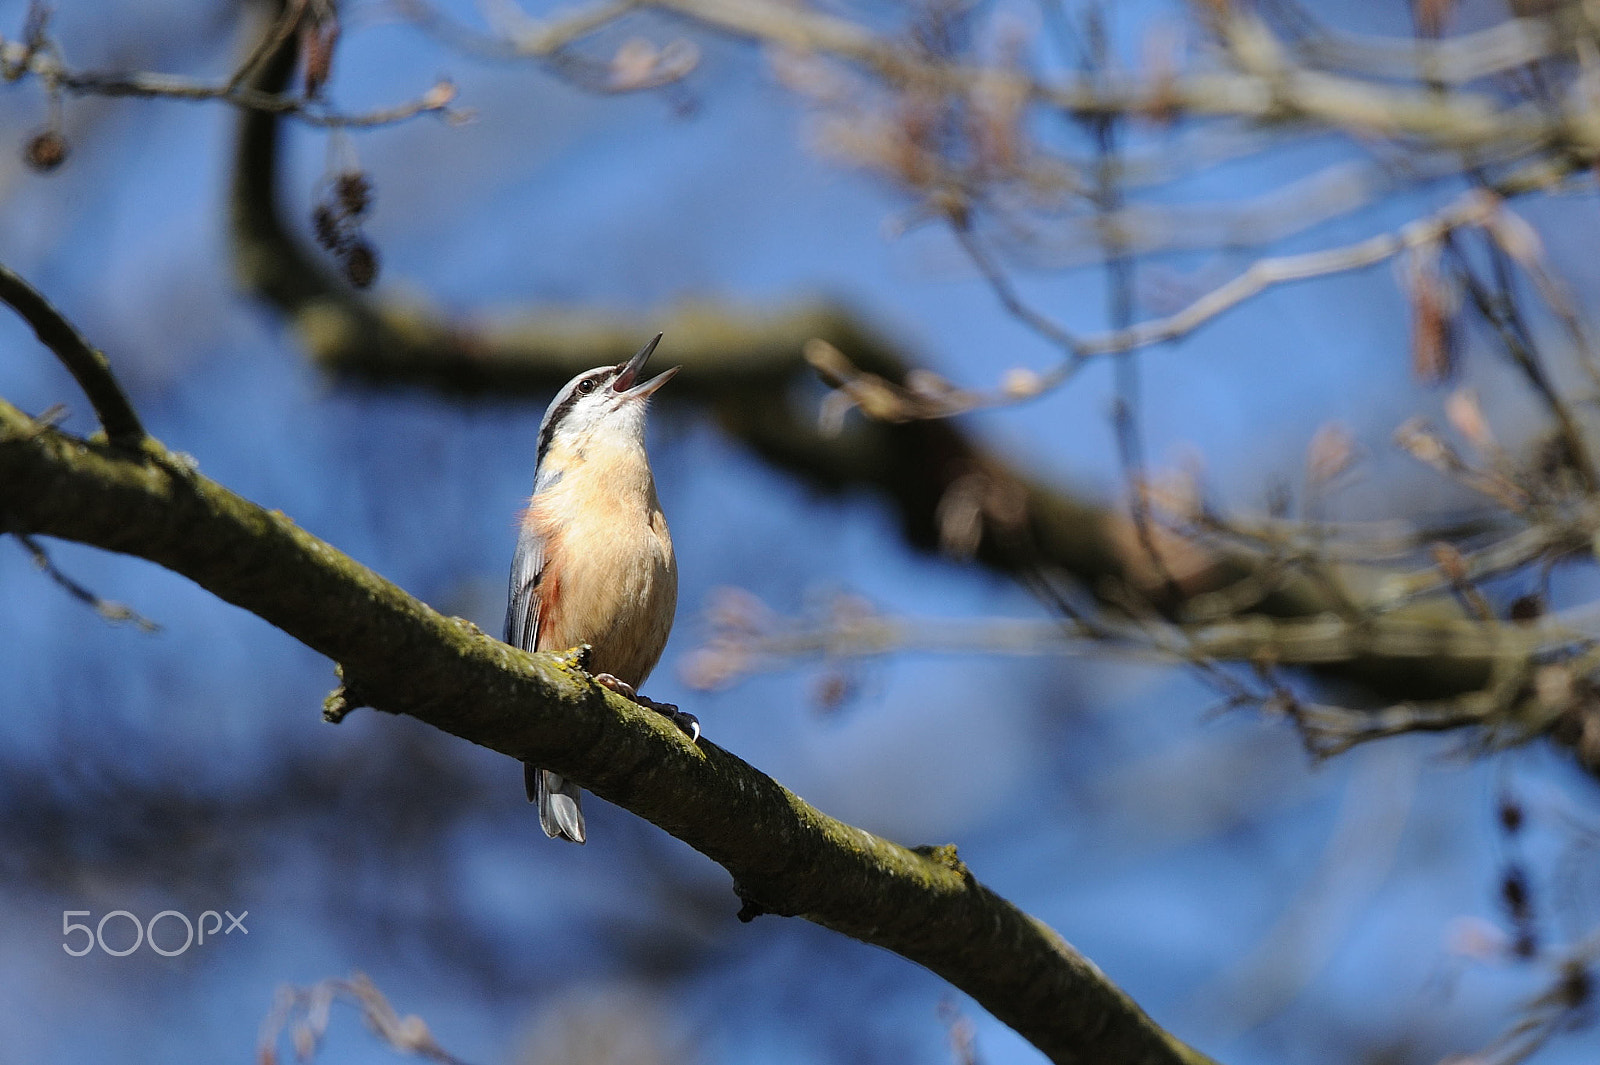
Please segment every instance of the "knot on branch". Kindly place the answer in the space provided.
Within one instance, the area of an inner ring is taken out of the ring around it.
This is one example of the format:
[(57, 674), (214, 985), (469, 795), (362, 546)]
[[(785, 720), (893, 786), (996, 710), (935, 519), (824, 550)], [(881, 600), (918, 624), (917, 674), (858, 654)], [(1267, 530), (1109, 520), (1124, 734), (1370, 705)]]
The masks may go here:
[(956, 873), (967, 883), (975, 883), (975, 878), (969, 869), (959, 857), (956, 845), (951, 843), (940, 845), (924, 845), (911, 848), (913, 852)]
[(756, 900), (750, 892), (740, 883), (736, 882), (733, 886), (735, 894), (741, 900), (741, 907), (736, 915), (737, 919), (742, 923), (748, 923), (760, 916), (770, 914), (774, 912)]
[(341, 683), (324, 699), (322, 713), (324, 720), (332, 724), (340, 724), (350, 711), (370, 705), (369, 701), (348, 678), (342, 665), (336, 663), (335, 670)]

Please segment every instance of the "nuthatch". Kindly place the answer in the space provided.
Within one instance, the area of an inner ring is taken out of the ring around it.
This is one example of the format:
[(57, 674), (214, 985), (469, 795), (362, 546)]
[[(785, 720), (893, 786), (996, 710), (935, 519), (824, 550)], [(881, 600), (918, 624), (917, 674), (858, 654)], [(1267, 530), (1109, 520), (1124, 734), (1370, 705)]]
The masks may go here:
[[(668, 714), (697, 741), (700, 729), (692, 716), (640, 697), (635, 692), (659, 660), (673, 624), (677, 592), (677, 572), (670, 535), (658, 498), (644, 443), (648, 398), (677, 373), (677, 366), (641, 383), (641, 371), (662, 337), (660, 333), (626, 363), (587, 370), (562, 387), (546, 412), (539, 430), (534, 489), (525, 513), (511, 569), (505, 642), (528, 651), (564, 650), (588, 643), (595, 680), (642, 704)], [(585, 842), (579, 788), (556, 773), (524, 765), (528, 800), (538, 803), (541, 827), (548, 836)]]

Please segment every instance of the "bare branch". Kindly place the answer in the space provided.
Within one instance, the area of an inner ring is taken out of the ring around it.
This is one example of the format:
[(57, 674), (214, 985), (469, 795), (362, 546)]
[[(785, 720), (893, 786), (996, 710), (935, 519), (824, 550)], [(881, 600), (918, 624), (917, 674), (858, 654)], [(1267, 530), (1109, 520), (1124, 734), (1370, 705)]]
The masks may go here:
[(138, 448), (145, 439), (145, 431), (126, 394), (112, 372), (107, 357), (87, 341), (48, 301), (17, 274), (0, 263), (0, 299), (8, 304), (31, 326), (41, 342), (57, 356), (77, 381), (94, 408), (108, 439), (119, 447)]
[[(443, 79), (414, 100), (388, 108), (350, 115), (333, 109), (317, 97), (265, 92), (240, 83), (237, 75), (222, 83), (204, 82), (176, 75), (150, 72), (110, 72), (76, 71), (68, 68), (53, 50), (31, 48), (24, 42), (0, 42), (0, 77), (12, 82), (28, 74), (39, 78), (52, 94), (61, 91), (82, 95), (171, 99), (185, 101), (220, 101), (241, 109), (284, 115), (313, 126), (333, 128), (368, 128), (398, 123), (422, 114), (437, 113), (455, 121), (467, 117), (451, 107), (457, 91), (452, 83)], [(241, 69), (249, 71), (248, 61)]]
[(723, 32), (805, 52), (821, 52), (853, 62), (893, 82), (924, 84), (944, 91), (968, 91), (976, 81), (1001, 76), (1013, 78), (1024, 97), (1074, 116), (1120, 115), (1170, 119), (1175, 116), (1230, 117), (1279, 122), (1298, 120), (1384, 137), (1405, 138), (1440, 147), (1483, 147), (1508, 144), (1534, 145), (1566, 131), (1535, 107), (1503, 106), (1490, 95), (1459, 91), (1446, 96), (1397, 86), (1384, 86), (1325, 72), (1284, 67), (1276, 44), (1266, 50), (1278, 63), (1264, 59), (1249, 70), (1195, 74), (1153, 79), (1093, 75), (1049, 81), (923, 57), (848, 20), (771, 0), (641, 0), (641, 5), (671, 11)]
[(1600, 959), (1600, 933), (1592, 933), (1566, 951), (1555, 964), (1553, 976), (1544, 992), (1522, 1006), (1518, 1020), (1483, 1048), (1462, 1061), (1478, 1065), (1520, 1065), (1560, 1036), (1593, 1027), (1595, 1023), (1596, 966)]
[(472, 54), (503, 59), (534, 59), (551, 71), (590, 91), (620, 93), (654, 90), (685, 78), (699, 63), (698, 49), (686, 39), (676, 39), (660, 49), (638, 37), (625, 42), (608, 63), (580, 57), (571, 46), (628, 15), (639, 7), (637, 0), (603, 0), (588, 7), (578, 6), (543, 20), (528, 15), (508, 0), (486, 6), (492, 29), (488, 34), (460, 22), (425, 0), (395, 0), (394, 5), (402, 15), (456, 49)]
[(1202, 296), (1177, 313), (1097, 335), (1077, 337), (1027, 307), (987, 253), (967, 236), (962, 241), (1006, 308), (1053, 343), (1068, 349), (1071, 355), (1055, 367), (1030, 379), (1025, 386), (1010, 385), (989, 392), (952, 387), (937, 397), (917, 393), (856, 369), (841, 354), (815, 351), (811, 360), (831, 381), (854, 396), (872, 394), (870, 406), (857, 402), (867, 414), (892, 421), (951, 416), (981, 408), (1009, 405), (1064, 385), (1090, 357), (1123, 353), (1179, 339), (1270, 288), (1284, 284), (1367, 268), (1414, 248), (1437, 241), (1457, 228), (1484, 225), (1500, 210), (1498, 197), (1472, 191), (1432, 216), (1409, 223), (1396, 232), (1381, 234), (1352, 244), (1311, 253), (1257, 260), (1240, 275)]
[(160, 630), (159, 624), (139, 614), (127, 606), (101, 598), (88, 588), (61, 571), (54, 563), (47, 550), (33, 537), (18, 533), (17, 539), (33, 559), (36, 566), (56, 584), (74, 598), (95, 610), (104, 619), (113, 623), (131, 622), (143, 632), (152, 633)]
[(259, 1065), (278, 1065), (278, 1045), (286, 1029), (289, 1033), (297, 1062), (305, 1062), (314, 1057), (326, 1035), (331, 1017), (331, 1006), (337, 1001), (345, 1001), (359, 1010), (369, 1030), (395, 1050), (446, 1065), (465, 1065), (438, 1044), (422, 1017), (411, 1015), (401, 1016), (367, 975), (357, 972), (348, 979), (326, 979), (306, 988), (285, 986), (278, 990), (272, 1010), (263, 1021), (256, 1054)]
[(1464, 85), (1569, 51), (1571, 38), (1564, 34), (1563, 18), (1512, 18), (1488, 28), (1439, 40), (1420, 38), (1388, 38), (1322, 29), (1293, 45), (1295, 52), (1310, 62), (1372, 77), (1420, 80), (1451, 86)]
[(1587, 646), (1597, 638), (1590, 610), (1547, 616), (1534, 625), (1513, 627), (1452, 616), (1389, 616), (1349, 620), (1330, 613), (1309, 619), (1280, 620), (1257, 614), (1220, 621), (1184, 624), (1100, 620), (1093, 624), (1055, 619), (947, 619), (894, 617), (858, 608), (831, 613), (819, 620), (785, 621), (771, 617), (758, 628), (742, 622), (720, 630), (686, 671), (699, 687), (720, 687), (746, 673), (783, 666), (817, 656), (840, 658), (874, 657), (895, 652), (1020, 655), (1118, 655), (1133, 659), (1170, 662), (1198, 655), (1214, 661), (1262, 661), (1301, 666), (1340, 662), (1376, 652), (1400, 661), (1453, 655), (1522, 660), (1551, 651)]

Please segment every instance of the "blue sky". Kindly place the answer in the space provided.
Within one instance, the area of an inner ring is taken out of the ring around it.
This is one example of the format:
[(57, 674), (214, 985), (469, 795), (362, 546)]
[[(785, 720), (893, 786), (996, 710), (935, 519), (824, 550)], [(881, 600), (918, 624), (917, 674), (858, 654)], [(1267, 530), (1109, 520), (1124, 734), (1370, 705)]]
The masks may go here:
[[(911, 963), (795, 921), (737, 925), (725, 874), (650, 827), (597, 802), (586, 849), (544, 841), (506, 760), (369, 711), (334, 729), (317, 717), (332, 666), (271, 628), (146, 562), (51, 544), (64, 570), (161, 622), (159, 635), (106, 625), (54, 589), (14, 545), (0, 544), (0, 735), (9, 765), (41, 774), (64, 806), (103, 821), (51, 876), (0, 889), (0, 980), (24, 991), (0, 1001), (0, 1038), (22, 1061), (248, 1060), (275, 987), (362, 971), (467, 1061), (511, 1061), (585, 1006), (656, 1017), (696, 1062), (946, 1061), (939, 1002), (962, 1002), (993, 1065), (1039, 1060), (1020, 1040)], [(669, 402), (653, 416), (654, 463), (683, 568), (678, 629), (648, 693), (695, 710), (709, 734), (828, 812), (910, 844), (953, 840), (981, 879), (1057, 928), (1167, 1025), (1229, 1063), (1347, 1061), (1398, 1033), (1413, 1033), (1419, 1061), (1473, 1048), (1508, 1023), (1510, 1004), (1542, 987), (1537, 971), (1463, 962), (1449, 948), (1462, 920), (1498, 920), (1493, 894), (1505, 844), (1493, 830), (1493, 793), (1509, 780), (1531, 798), (1530, 868), (1545, 876), (1565, 852), (1562, 817), (1596, 821), (1596, 793), (1556, 758), (1535, 750), (1469, 763), (1445, 739), (1408, 740), (1312, 769), (1285, 726), (1249, 715), (1207, 719), (1205, 692), (1185, 675), (1110, 661), (903, 656), (862, 666), (859, 698), (834, 716), (815, 709), (816, 668), (758, 677), (722, 694), (691, 692), (677, 670), (706, 630), (699, 615), (713, 588), (741, 585), (786, 614), (832, 588), (863, 594), (886, 611), (939, 616), (1040, 616), (1027, 594), (994, 575), (912, 553), (871, 497), (819, 498)], [(884, 223), (907, 205), (891, 188), (808, 150), (806, 117), (745, 47), (707, 37), (687, 116), (661, 98), (586, 95), (528, 66), (480, 63), (447, 52), (410, 29), (352, 19), (332, 93), (350, 109), (393, 103), (449, 73), (479, 120), (461, 128), (426, 119), (352, 138), (377, 191), (368, 233), (384, 257), (380, 289), (421, 295), (442, 312), (470, 317), (547, 303), (640, 313), (707, 296), (762, 308), (811, 294), (842, 298), (952, 378), (983, 385), (1013, 365), (1048, 366), (1052, 353), (1007, 316), (942, 233), (889, 237)], [(75, 99), (66, 106), (72, 161), (48, 177), (0, 160), (0, 257), (42, 289), (109, 353), (152, 432), (222, 483), (294, 520), (436, 605), (497, 631), (516, 508), (529, 489), (540, 405), (349, 390), (318, 376), (270, 311), (237, 292), (228, 267), (223, 196), (233, 116), (217, 105)], [(1388, 266), (1268, 295), (1144, 361), (1148, 452), (1159, 465), (1197, 451), (1226, 502), (1257, 506), (1275, 478), (1299, 479), (1306, 442), (1321, 423), (1342, 420), (1372, 456), (1367, 476), (1336, 504), (1353, 517), (1451, 506), (1457, 497), (1386, 450), (1394, 425), (1440, 400), (1410, 383), (1403, 302)], [(1019, 465), (1109, 500), (1119, 491), (1107, 367), (1093, 367), (1058, 395), (966, 423)], [(62, 0), (55, 23), (70, 62), (216, 74), (227, 67), (229, 4), (81, 5)], [(403, 819), (351, 843), (388, 796), (344, 787), (339, 807), (283, 821), (223, 799), (273, 789), (296, 760), (359, 767), (424, 756), (454, 788), (421, 856), (408, 853)], [(154, 912), (167, 907), (250, 909), (251, 937), (182, 957), (66, 958), (58, 948), (61, 910)], [(225, 809), (221, 823), (164, 822), (155, 834), (214, 836), (130, 873), (118, 861), (113, 784), (171, 789), (178, 810)], [(0, 395), (30, 411), (67, 402), (71, 429), (89, 429), (87, 405), (15, 320), (1, 319)], [(1180, 191), (1198, 200), (1237, 200), (1353, 155), (1345, 145), (1320, 141), (1206, 173)], [(1295, 944), (1305, 988), (1241, 1033), (1264, 978), (1247, 959), (1297, 905), (1325, 915), (1326, 930)], [(1080, 270), (1030, 279), (1028, 291), (1075, 329), (1105, 328), (1103, 279)], [(1454, 191), (1444, 186), (1291, 238), (1280, 250), (1308, 250), (1389, 228)], [(329, 152), (324, 134), (293, 128), (291, 196), (302, 219)], [(0, 141), (16, 145), (44, 116), (37, 85), (6, 86)], [(324, 1061), (390, 1061), (349, 1015), (337, 1018)], [(492, 982), (428, 937), (443, 913), (470, 931)], [(227, 854), (234, 836), (248, 840), (240, 870), (209, 878), (181, 865), (189, 856)], [(1547, 1052), (1540, 1062), (1593, 1060), (1593, 1034)], [(1328, 858), (1342, 831), (1390, 843)], [(1163, 267), (1183, 273), (1239, 263), (1195, 257)], [(20, 4), (0, 4), (0, 30), (21, 26)], [(329, 854), (360, 851), (353, 882)]]

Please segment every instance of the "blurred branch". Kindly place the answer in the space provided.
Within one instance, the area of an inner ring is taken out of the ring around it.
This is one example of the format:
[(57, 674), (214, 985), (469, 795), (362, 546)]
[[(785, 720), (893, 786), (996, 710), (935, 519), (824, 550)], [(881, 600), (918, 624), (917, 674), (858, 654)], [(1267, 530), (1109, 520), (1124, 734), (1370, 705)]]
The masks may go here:
[(378, 1038), (399, 1052), (448, 1065), (465, 1065), (438, 1045), (424, 1020), (416, 1015), (400, 1016), (371, 979), (359, 972), (346, 979), (326, 979), (306, 988), (280, 987), (271, 1011), (263, 1021), (256, 1055), (257, 1065), (278, 1065), (278, 1044), (287, 1029), (298, 1063), (313, 1059), (327, 1032), (333, 1003), (344, 1000), (359, 1010), (366, 1025)]
[(909, 850), (829, 818), (739, 759), (706, 740), (694, 746), (664, 718), (601, 688), (566, 654), (525, 654), (487, 636), (462, 619), (445, 618), (276, 512), (264, 510), (191, 470), (152, 440), (137, 454), (78, 439), (38, 423), (0, 400), (0, 483), (7, 484), (6, 521), (24, 533), (62, 537), (142, 557), (178, 572), (338, 662), (343, 683), (324, 709), (333, 721), (360, 704), (410, 716), (514, 758), (551, 767), (693, 846), (732, 872), (745, 919), (764, 913), (799, 916), (919, 962), (963, 990), (1059, 1063), (1093, 1060), (1199, 1065), (1209, 1060), (1165, 1032), (1055, 933), (981, 886), (949, 846)]
[[(712, 649), (732, 655), (740, 667), (736, 673), (710, 672), (718, 680), (700, 686), (718, 687), (743, 674), (817, 656), (836, 658), (874, 657), (897, 652), (957, 654), (1046, 655), (1125, 655), (1132, 658), (1170, 661), (1191, 652), (1216, 660), (1248, 661), (1255, 657), (1285, 665), (1311, 665), (1349, 660), (1376, 648), (1397, 659), (1427, 659), (1442, 655), (1526, 658), (1541, 651), (1590, 643), (1600, 635), (1577, 631), (1556, 614), (1531, 627), (1512, 627), (1457, 618), (1378, 618), (1353, 622), (1328, 613), (1312, 619), (1279, 620), (1257, 615), (1199, 625), (1164, 624), (1155, 629), (1148, 619), (1130, 622), (982, 618), (952, 619), (892, 617), (851, 608), (834, 612), (818, 622), (776, 623), (754, 631), (732, 630), (712, 639)], [(1573, 618), (1594, 625), (1599, 618)]]
[(394, 124), (423, 114), (439, 113), (450, 119), (462, 117), (450, 108), (457, 94), (453, 83), (443, 79), (411, 101), (367, 112), (345, 113), (330, 108), (319, 99), (305, 96), (259, 93), (244, 87), (194, 81), (180, 76), (149, 73), (75, 73), (62, 70), (46, 76), (50, 83), (75, 93), (116, 97), (155, 97), (193, 101), (221, 101), (242, 109), (288, 116), (310, 125), (329, 128), (368, 128)]
[(1600, 933), (1592, 933), (1568, 950), (1557, 962), (1553, 976), (1544, 992), (1522, 1006), (1520, 1019), (1486, 1046), (1460, 1061), (1472, 1065), (1521, 1065), (1555, 1039), (1594, 1027), (1600, 1014), (1596, 1007), (1597, 966), (1600, 962)]
[(1159, 618), (1063, 620), (906, 618), (881, 614), (855, 596), (838, 596), (819, 617), (783, 618), (746, 595), (728, 590), (718, 595), (708, 611), (711, 635), (686, 661), (683, 672), (689, 685), (707, 690), (725, 687), (748, 675), (821, 659), (835, 662), (898, 653), (1121, 656), (1132, 660), (1194, 664), (1215, 671), (1219, 662), (1249, 663), (1261, 678), (1280, 667), (1348, 663), (1372, 654), (1396, 664), (1469, 656), (1492, 664), (1482, 688), (1432, 700), (1409, 700), (1380, 708), (1353, 708), (1303, 700), (1280, 684), (1223, 679), (1230, 709), (1249, 705), (1291, 719), (1314, 757), (1329, 758), (1364, 742), (1405, 733), (1474, 729), (1485, 745), (1511, 745), (1547, 735), (1570, 748), (1586, 770), (1600, 777), (1600, 698), (1594, 677), (1600, 666), (1600, 612), (1590, 605), (1525, 622), (1505, 623), (1491, 617), (1476, 620), (1418, 611), (1409, 616), (1325, 613), (1312, 619), (1278, 620), (1255, 614), (1204, 623), (1174, 624)]
[[(1046, 575), (1069, 574), (1106, 602), (1133, 596), (1169, 613), (1180, 609), (1159, 583), (1147, 580), (1142, 550), (1125, 536), (1126, 522), (1113, 511), (1043, 483), (981, 446), (950, 420), (894, 424), (856, 418), (830, 432), (796, 398), (816, 389), (811, 365), (829, 350), (846, 354), (850, 365), (880, 381), (900, 381), (911, 375), (912, 360), (844, 307), (806, 303), (759, 315), (705, 303), (647, 319), (546, 309), (500, 324), (452, 321), (389, 295), (364, 297), (338, 281), (289, 229), (280, 201), (280, 124), (271, 113), (242, 114), (230, 198), (235, 261), (243, 285), (284, 313), (312, 360), (344, 381), (383, 386), (422, 386), (446, 395), (546, 397), (575, 373), (632, 355), (640, 335), (664, 329), (686, 371), (666, 401), (691, 399), (704, 405), (724, 430), (778, 468), (824, 491), (873, 488), (898, 512), (903, 535), (913, 547), (967, 556), (1036, 587)], [(1387, 691), (1390, 698), (1474, 690), (1487, 674), (1488, 661), (1476, 656), (1391, 657), (1375, 644), (1357, 660), (1337, 664), (1346, 675)], [(1196, 559), (1182, 590), (1190, 596), (1230, 585), (1258, 568), (1257, 556), (1225, 549)], [(1309, 581), (1275, 580), (1255, 605), (1267, 617), (1311, 617), (1329, 608), (1329, 598)], [(271, 92), (283, 84), (294, 67), (292, 42), (259, 66), (259, 87)]]
[[(1584, 74), (1558, 106), (1546, 100), (1508, 102), (1505, 95), (1361, 80), (1297, 64), (1269, 27), (1239, 7), (1217, 8), (1211, 20), (1223, 69), (1198, 72), (1177, 70), (1177, 58), (1163, 55), (1136, 79), (1094, 60), (1067, 78), (1032, 73), (1026, 45), (1015, 43), (995, 61), (922, 48), (914, 34), (878, 34), (800, 6), (761, 2), (733, 5), (720, 0), (648, 0), (652, 5), (788, 50), (777, 61), (781, 78), (827, 117), (823, 141), (841, 155), (886, 177), (920, 200), (918, 217), (943, 218), (1006, 310), (1062, 353), (1063, 360), (1045, 373), (1013, 369), (997, 388), (977, 392), (940, 381), (935, 389), (913, 389), (867, 379), (843, 358), (832, 358), (836, 378), (869, 384), (878, 400), (867, 413), (897, 419), (937, 417), (1032, 399), (1067, 382), (1087, 358), (1174, 340), (1276, 284), (1363, 268), (1468, 224), (1493, 225), (1486, 207), (1451, 206), (1400, 231), (1322, 253), (1263, 260), (1177, 314), (1087, 337), (1024, 301), (995, 255), (974, 232), (980, 213), (1015, 228), (1047, 228), (1058, 241), (1078, 233), (1078, 243), (1117, 249), (1118, 262), (1159, 249), (1163, 243), (1127, 230), (1141, 218), (1160, 219), (1162, 209), (1108, 210), (1103, 200), (1120, 198), (1126, 179), (1120, 169), (1070, 159), (1032, 132), (1037, 110), (1054, 108), (1099, 130), (1115, 120), (1142, 118), (1162, 125), (1223, 114), (1350, 134), (1367, 147), (1386, 141), (1431, 171), (1437, 156), (1454, 156), (1456, 171), (1496, 164), (1501, 172), (1481, 184), (1499, 196), (1549, 188), (1584, 169), (1600, 154), (1592, 80)], [(1572, 5), (1561, 12), (1562, 25), (1592, 47), (1598, 32)], [(1238, 98), (1261, 104), (1209, 111), (1201, 100), (1255, 85)], [(1260, 200), (1233, 210), (1236, 218), (1259, 216), (1271, 230), (1273, 205)], [(1088, 221), (1071, 214), (1075, 200), (1093, 201)], [(1550, 35), (1552, 54), (1566, 55), (1575, 46)], [(1455, 49), (1441, 63), (1465, 49), (1494, 43), (1486, 37)], [(1135, 99), (1143, 90), (1162, 97), (1145, 104)], [(1474, 211), (1474, 222), (1447, 216)]]
[(1441, 40), (1422, 38), (1387, 38), (1319, 28), (1290, 46), (1306, 61), (1373, 77), (1425, 80), (1444, 85), (1463, 85), (1521, 67), (1568, 49), (1561, 22), (1548, 18), (1511, 18), (1497, 25)]
[[(967, 222), (954, 223), (957, 237), (1006, 310), (1053, 345), (1066, 351), (1066, 359), (1045, 373), (1013, 372), (999, 388), (989, 391), (963, 389), (948, 385), (935, 389), (904, 387), (857, 367), (838, 350), (813, 349), (810, 360), (845, 397), (868, 416), (890, 421), (947, 417), (987, 407), (1002, 406), (1037, 397), (1066, 383), (1092, 357), (1130, 353), (1145, 347), (1178, 340), (1269, 289), (1284, 284), (1363, 269), (1426, 245), (1436, 244), (1460, 228), (1493, 226), (1503, 211), (1500, 199), (1491, 193), (1474, 190), (1430, 216), (1410, 222), (1393, 233), (1384, 233), (1344, 246), (1295, 255), (1257, 259), (1244, 272), (1199, 297), (1176, 313), (1095, 335), (1078, 337), (1046, 318), (1022, 300), (999, 265), (973, 237)], [(1568, 440), (1578, 439), (1577, 425), (1540, 371), (1531, 373), (1539, 393), (1557, 414)], [(1572, 444), (1576, 457), (1585, 455), (1580, 445)], [(1524, 352), (1522, 363), (1534, 366), (1534, 360)]]
[[(1212, 13), (1222, 69), (1180, 72), (1165, 59), (1133, 80), (1099, 62), (1068, 78), (1034, 75), (1020, 59), (985, 63), (929, 48), (913, 34), (890, 34), (801, 5), (761, 0), (641, 0), (612, 7), (581, 8), (544, 22), (508, 14), (497, 35), (506, 49), (535, 58), (547, 55), (549, 39), (564, 44), (638, 8), (654, 8), (779, 49), (779, 77), (841, 119), (829, 128), (847, 156), (881, 171), (925, 200), (918, 212), (949, 220), (959, 242), (1006, 309), (1063, 353), (1063, 361), (1043, 374), (1017, 368), (995, 390), (971, 391), (925, 375), (929, 388), (903, 388), (835, 352), (827, 356), (830, 372), (848, 398), (873, 393), (869, 414), (896, 420), (935, 417), (1030, 399), (1065, 383), (1090, 356), (1127, 352), (1178, 338), (1277, 284), (1367, 267), (1465, 225), (1491, 225), (1492, 202), (1467, 199), (1399, 231), (1327, 252), (1263, 260), (1179, 313), (1087, 338), (1037, 310), (1024, 299), (974, 229), (976, 211), (1026, 213), (1006, 202), (1061, 203), (1044, 214), (1060, 230), (1061, 208), (1074, 197), (1103, 200), (1104, 189), (1119, 190), (1126, 176), (1098, 165), (1099, 184), (1084, 179), (1088, 164), (1068, 161), (1034, 143), (1023, 120), (1027, 106), (1053, 108), (1093, 125), (1136, 116), (1170, 124), (1182, 119), (1227, 116), (1329, 129), (1400, 142), (1413, 155), (1437, 152), (1480, 168), (1491, 162), (1518, 165), (1486, 186), (1505, 196), (1548, 187), (1585, 168), (1600, 152), (1592, 72), (1583, 76), (1561, 105), (1469, 91), (1460, 86), (1532, 59), (1593, 51), (1600, 30), (1578, 5), (1562, 5), (1544, 20), (1520, 20), (1458, 40), (1417, 42), (1407, 55), (1420, 86), (1397, 85), (1375, 73), (1361, 79), (1310, 66), (1333, 35), (1305, 35), (1286, 44), (1259, 18), (1231, 6)], [(1132, 219), (1100, 202), (1092, 222), (1098, 244), (1112, 239), (1125, 257), (1148, 250), (1123, 230)], [(1396, 55), (1401, 41), (1344, 40), (1344, 56)], [(842, 61), (866, 76), (853, 90), (814, 63), (819, 55)], [(888, 97), (877, 112), (869, 101), (875, 95)]]
[[(1175, 204), (1130, 202), (1113, 211), (1050, 220), (1045, 232), (1031, 232), (1005, 249), (1007, 258), (1031, 270), (1054, 271), (1101, 263), (1103, 251), (1096, 243), (1097, 231), (1111, 229), (1119, 235), (1126, 253), (1143, 257), (1188, 251), (1236, 251), (1264, 247), (1354, 213), (1412, 187), (1453, 178), (1459, 173), (1459, 158), (1439, 153), (1407, 161), (1404, 167), (1371, 162), (1335, 164), (1242, 201), (1228, 198), (1198, 200)], [(1176, 146), (1156, 160), (1136, 163), (1133, 147), (1107, 169), (1113, 169), (1126, 190), (1137, 193), (1141, 186), (1174, 183), (1183, 161)], [(1259, 144), (1247, 154), (1261, 154)], [(1220, 131), (1206, 131), (1221, 139)]]
[[(314, 126), (334, 128), (360, 128), (388, 125), (430, 112), (455, 117), (449, 106), (456, 96), (453, 84), (442, 80), (411, 102), (356, 115), (341, 112), (328, 105), (312, 85), (303, 95), (263, 91), (240, 82), (239, 75), (219, 83), (201, 81), (177, 75), (149, 72), (103, 72), (74, 70), (67, 65), (46, 32), (47, 18), (30, 14), (30, 25), (22, 41), (7, 41), (0, 37), (0, 79), (13, 83), (29, 75), (38, 78), (52, 98), (62, 92), (83, 95), (225, 102), (241, 109), (284, 115)], [(296, 20), (306, 4), (302, 2), (295, 10)], [(289, 32), (276, 35), (289, 40)], [(250, 69), (247, 62), (240, 72)]]
[(1458, 90), (1445, 95), (1402, 86), (1379, 84), (1289, 64), (1281, 46), (1261, 22), (1234, 9), (1226, 16), (1234, 34), (1230, 56), (1238, 65), (1232, 70), (1155, 78), (1110, 76), (1103, 72), (1049, 80), (919, 56), (901, 43), (848, 20), (777, 0), (640, 0), (641, 5), (673, 12), (717, 30), (777, 47), (827, 54), (856, 64), (891, 82), (921, 84), (945, 91), (969, 91), (976, 82), (1011, 77), (1017, 90), (1028, 99), (1075, 116), (1228, 117), (1277, 122), (1299, 121), (1441, 146), (1460, 147), (1513, 143), (1531, 145), (1579, 131), (1532, 108), (1503, 106), (1493, 95)]
[(465, 53), (492, 58), (536, 60), (549, 71), (591, 92), (624, 93), (658, 89), (686, 77), (699, 64), (699, 51), (689, 40), (679, 38), (658, 49), (642, 37), (629, 38), (606, 62), (579, 55), (571, 46), (628, 15), (638, 7), (636, 0), (602, 0), (589, 6), (576, 6), (547, 19), (534, 19), (508, 0), (480, 6), (492, 29), (486, 33), (464, 24), (426, 0), (393, 0), (393, 6), (401, 15), (450, 46)]

